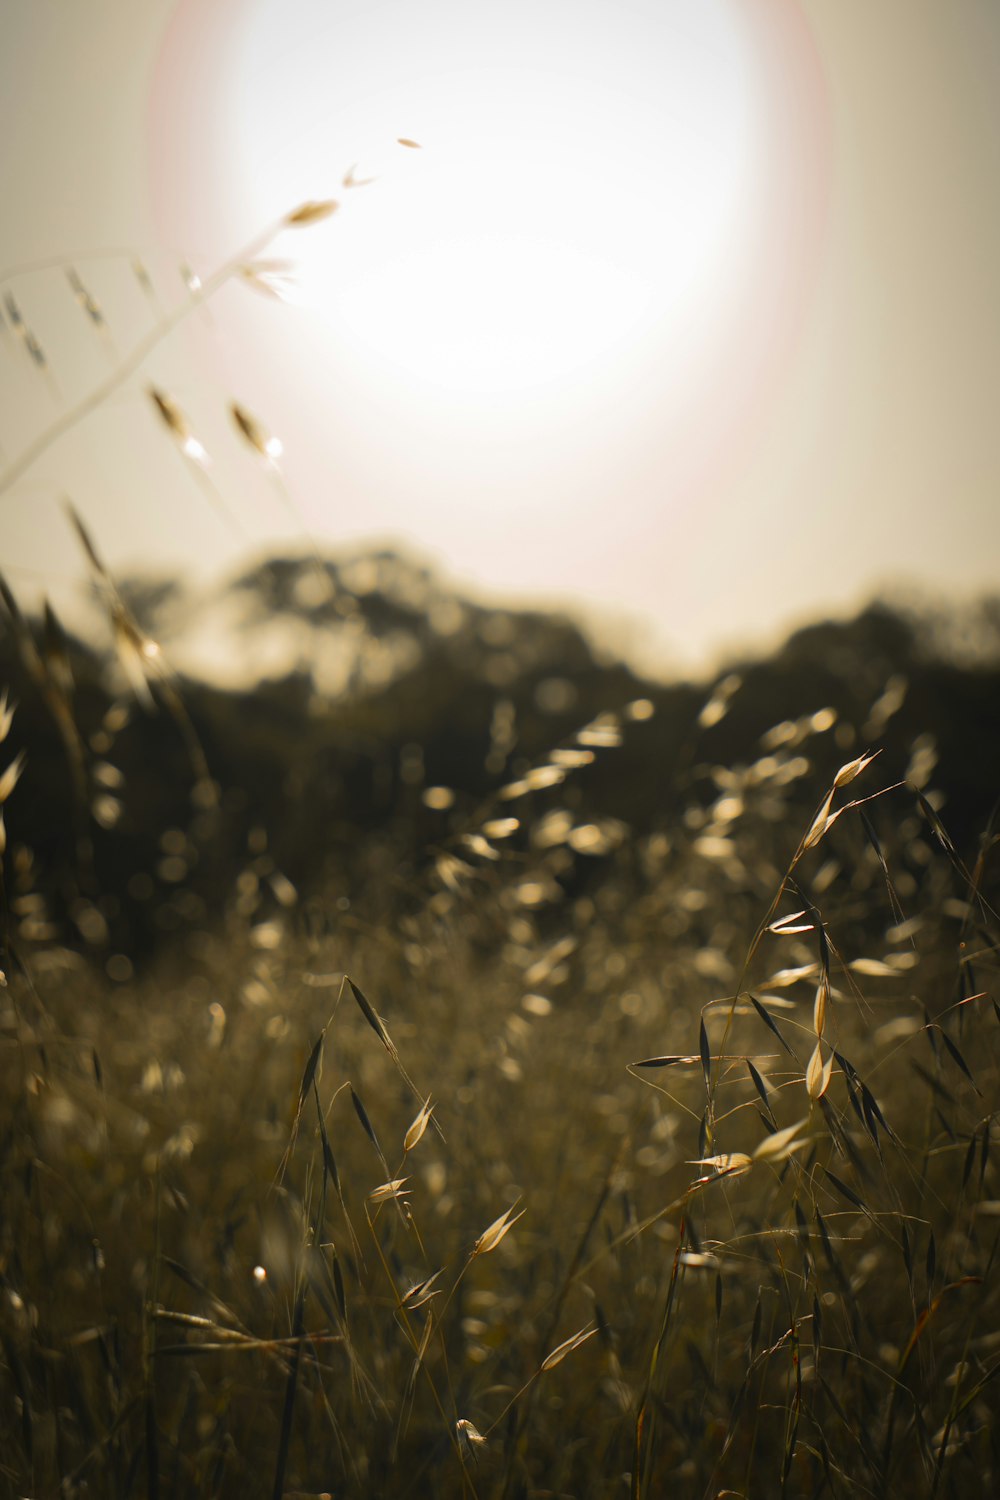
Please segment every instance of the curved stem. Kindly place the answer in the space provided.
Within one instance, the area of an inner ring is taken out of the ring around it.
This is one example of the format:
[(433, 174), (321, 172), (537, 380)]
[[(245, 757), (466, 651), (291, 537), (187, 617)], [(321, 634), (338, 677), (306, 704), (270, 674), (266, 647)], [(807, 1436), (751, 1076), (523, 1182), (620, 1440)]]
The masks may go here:
[(29, 261), (9, 264), (0, 269), (0, 286), (14, 279), (51, 270), (70, 269), (77, 265), (110, 260), (134, 260), (151, 251), (147, 248), (123, 247), (104, 247), (81, 251), (75, 254), (56, 254)]
[(246, 261), (253, 258), (271, 241), (284, 225), (283, 220), (270, 227), (227, 261), (205, 283), (199, 295), (182, 303), (158, 323), (140, 340), (107, 378), (43, 430), (0, 475), (0, 497), (12, 487), (50, 447), (119, 389), (141, 366), (150, 353), (190, 315), (214, 295)]

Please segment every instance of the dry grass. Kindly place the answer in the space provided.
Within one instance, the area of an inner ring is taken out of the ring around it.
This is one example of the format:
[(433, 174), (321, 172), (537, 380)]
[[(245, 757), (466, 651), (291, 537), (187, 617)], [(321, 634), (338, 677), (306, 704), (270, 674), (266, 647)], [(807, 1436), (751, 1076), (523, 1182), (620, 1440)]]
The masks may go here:
[[(995, 1263), (999, 1193), (990, 1149), (997, 1088), (996, 915), (987, 897), (989, 862), (967, 871), (934, 812), (907, 788), (837, 806), (847, 780), (876, 772), (860, 760), (844, 771), (799, 834), (779, 816), (790, 757), (776, 754), (747, 770), (709, 824), (605, 851), (607, 874), (591, 896), (550, 904), (552, 842), (561, 784), (530, 770), (477, 816), (392, 927), (316, 938), (267, 934), (235, 915), (198, 953), (115, 987), (54, 943), (33, 944), (3, 993), (3, 1225), (4, 1477), (14, 1493), (593, 1495), (990, 1493), (996, 1467), (993, 1378), (1000, 1370)], [(927, 865), (919, 906), (895, 913), (884, 873), (908, 860), (907, 840)], [(515, 805), (519, 828), (482, 831)], [(841, 871), (831, 881), (823, 857), (834, 843)]]

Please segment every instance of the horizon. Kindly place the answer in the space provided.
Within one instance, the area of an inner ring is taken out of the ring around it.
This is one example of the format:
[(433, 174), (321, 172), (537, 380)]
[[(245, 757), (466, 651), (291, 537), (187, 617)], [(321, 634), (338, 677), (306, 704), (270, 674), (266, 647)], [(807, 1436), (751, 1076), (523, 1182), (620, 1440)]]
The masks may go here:
[[(577, 598), (538, 598), (467, 586), (428, 555), (388, 537), (317, 551), (286, 548), (248, 553), (222, 570), (192, 578), (166, 569), (122, 568), (113, 578), (128, 599), (135, 588), (166, 589), (154, 633), (172, 668), (188, 679), (225, 691), (241, 690), (294, 673), (301, 666), (303, 644), (315, 657), (320, 677), (323, 671), (307, 612), (313, 601), (303, 602), (299, 636), (278, 629), (274, 620), (256, 619), (251, 598), (242, 613), (230, 607), (238, 600), (237, 591), (276, 563), (349, 571), (355, 565), (384, 560), (427, 578), (429, 596), (423, 609), (450, 602), (488, 613), (564, 621), (580, 632), (597, 663), (621, 663), (652, 686), (711, 682), (730, 671), (772, 661), (797, 634), (818, 627), (846, 628), (876, 609), (930, 630), (936, 646), (946, 658), (975, 660), (983, 657), (983, 627), (991, 632), (1000, 586), (958, 602), (940, 591), (909, 585), (864, 592), (835, 609), (821, 610), (776, 624), (769, 632), (721, 643), (713, 653), (671, 661), (641, 636), (645, 621), (589, 607)], [(66, 631), (81, 647), (99, 650), (95, 635), (111, 644), (107, 616), (92, 573), (60, 599), (56, 589), (34, 597), (17, 584), (11, 589), (24, 615), (38, 626), (49, 603)], [(383, 590), (374, 578), (370, 584), (345, 585), (358, 601)]]

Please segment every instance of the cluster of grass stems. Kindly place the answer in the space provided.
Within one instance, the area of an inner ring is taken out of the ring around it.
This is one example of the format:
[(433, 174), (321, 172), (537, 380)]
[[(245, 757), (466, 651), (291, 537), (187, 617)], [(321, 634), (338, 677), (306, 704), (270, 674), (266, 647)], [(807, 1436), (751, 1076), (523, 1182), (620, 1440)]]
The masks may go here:
[[(723, 831), (653, 836), (616, 850), (594, 895), (541, 903), (546, 861), (530, 840), (556, 788), (515, 782), (458, 852), (442, 852), (420, 898), (412, 891), (397, 924), (368, 931), (343, 923), (322, 937), (232, 911), (223, 930), (202, 936), (195, 955), (163, 957), (139, 980), (117, 985), (53, 941), (11, 951), (2, 1014), (4, 1213), (2, 1229), (3, 1472), (14, 1493), (654, 1495), (671, 1486), (691, 1495), (985, 1493), (996, 1470), (993, 1379), (1000, 1369), (994, 1261), (1000, 1208), (990, 1144), (997, 1084), (996, 917), (983, 891), (988, 850), (967, 870), (931, 806), (907, 788), (845, 803), (847, 782), (870, 771), (865, 757), (846, 766), (790, 855), (766, 773), (745, 768)], [(876, 833), (877, 809), (891, 798), (905, 837), (931, 847), (917, 910), (899, 911), (891, 882), (894, 833)], [(503, 851), (513, 823), (527, 839)]]

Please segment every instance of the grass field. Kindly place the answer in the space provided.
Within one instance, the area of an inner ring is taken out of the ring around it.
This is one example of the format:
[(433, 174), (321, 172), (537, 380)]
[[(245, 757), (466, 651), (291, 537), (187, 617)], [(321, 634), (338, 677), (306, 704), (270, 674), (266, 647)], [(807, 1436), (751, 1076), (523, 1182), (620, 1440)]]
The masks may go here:
[[(7, 849), (7, 983), (2, 993), (2, 1437), (0, 1469), (11, 1494), (633, 1496), (991, 1494), (997, 1470), (994, 1378), (1000, 1370), (995, 1260), (1000, 1202), (991, 1142), (998, 1084), (993, 832), (963, 856), (922, 794), (906, 784), (880, 793), (879, 761), (850, 760), (831, 786), (814, 785), (802, 746), (767, 751), (747, 765), (719, 766), (672, 824), (636, 838), (610, 821), (578, 822), (564, 805), (579, 760), (610, 755), (632, 727), (622, 715), (589, 726), (500, 789), (416, 874), (394, 884), (391, 847), (365, 877), (378, 887), (367, 911), (317, 887), (307, 922), (294, 889), (280, 882), (258, 831), (218, 923), (111, 974), (43, 929), (26, 853)], [(573, 892), (560, 862), (574, 849), (601, 872)], [(31, 771), (3, 783), (10, 826)], [(264, 916), (257, 894), (269, 881), (282, 897)], [(793, 824), (804, 787), (816, 816)]]

